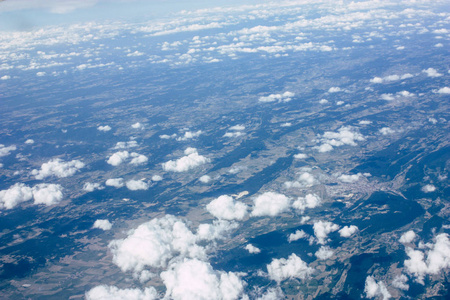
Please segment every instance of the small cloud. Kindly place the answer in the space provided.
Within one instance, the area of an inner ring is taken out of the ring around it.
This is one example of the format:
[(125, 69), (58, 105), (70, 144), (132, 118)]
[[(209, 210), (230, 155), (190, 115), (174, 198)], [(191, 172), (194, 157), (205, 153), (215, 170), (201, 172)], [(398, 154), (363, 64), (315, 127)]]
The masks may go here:
[(294, 241), (296, 241), (300, 239), (308, 237), (310, 235), (306, 234), (303, 230), (296, 230), (295, 233), (290, 234), (288, 237), (288, 242), (290, 243)]
[(407, 291), (409, 289), (409, 285), (407, 284), (408, 280), (407, 276), (406, 276), (403, 274), (402, 274), (395, 277), (392, 283), (393, 286), (399, 289)]
[(83, 187), (83, 190), (87, 192), (91, 192), (95, 190), (101, 190), (105, 187), (102, 186), (98, 183), (94, 183), (86, 182)]
[(422, 70), (422, 72), (427, 74), (428, 77), (439, 77), (444, 75), (442, 74), (437, 72), (437, 70), (433, 68), (427, 68), (429, 69)]
[(361, 120), (360, 122), (359, 120), (359, 125), (367, 125), (372, 124), (372, 121), (366, 120)]
[(40, 180), (50, 176), (55, 176), (59, 178), (63, 178), (73, 175), (86, 165), (78, 160), (74, 160), (67, 162), (65, 162), (58, 158), (50, 160), (46, 163), (43, 163), (40, 170), (35, 169), (30, 173), (35, 176), (35, 178)]
[(126, 149), (136, 147), (138, 147), (138, 143), (136, 141), (132, 140), (131, 141), (125, 142), (117, 142), (115, 147), (112, 149)]
[(300, 197), (295, 201), (293, 202), (292, 207), (301, 212), (302, 213), (304, 212), (306, 208), (314, 208), (320, 205), (321, 203), (321, 199), (315, 194), (308, 194), (304, 197)]
[(392, 297), (390, 293), (388, 291), (385, 285), (382, 281), (376, 282), (374, 278), (371, 275), (366, 278), (364, 291), (365, 293), (367, 298), (371, 298), (382, 297), (383, 300), (386, 300)]
[(132, 161), (131, 159), (130, 164), (137, 165), (142, 165), (148, 162), (148, 158), (144, 155), (136, 153), (137, 152), (133, 152), (129, 155), (132, 157)]
[(320, 101), (319, 99), (319, 104), (325, 105), (326, 104), (330, 102), (326, 99), (321, 99)]
[(305, 262), (295, 254), (293, 253), (286, 259), (283, 258), (279, 259), (273, 259), (271, 263), (267, 265), (268, 274), (270, 279), (275, 281), (279, 283), (287, 279), (294, 279), (292, 278), (304, 279), (308, 278), (314, 271), (314, 269), (309, 267), (306, 262)]
[(416, 237), (416, 235), (414, 231), (412, 230), (406, 231), (408, 232), (403, 233), (399, 240), (399, 242), (403, 244), (407, 243), (411, 243)]
[(431, 184), (428, 184), (424, 186), (420, 189), (425, 193), (430, 193), (436, 191), (436, 187), (435, 186)]
[(229, 130), (234, 131), (241, 131), (245, 130), (245, 126), (241, 125), (233, 125), (235, 126), (231, 126), (229, 129)]
[(383, 135), (390, 135), (395, 133), (397, 131), (395, 131), (388, 127), (384, 127), (380, 129), (379, 128), (379, 132)]
[(159, 175), (153, 175), (151, 179), (152, 181), (157, 182), (162, 181), (163, 179), (163, 177)]
[(16, 183), (8, 189), (0, 191), (0, 208), (11, 209), (23, 202), (31, 200), (33, 196), (33, 192), (31, 188), (22, 183)]
[(109, 220), (105, 219), (98, 219), (94, 222), (93, 227), (94, 228), (96, 228), (101, 229), (105, 231), (110, 230), (112, 228), (112, 224)]
[(7, 75), (3, 75), (5, 76), (0, 77), (0, 80), (7, 80), (11, 78), (11, 76)]
[(133, 191), (140, 190), (147, 190), (149, 187), (148, 183), (146, 182), (142, 179), (138, 180), (130, 180), (126, 182), (126, 186), (129, 190)]
[(243, 203), (239, 201), (235, 201), (231, 196), (226, 195), (222, 195), (209, 203), (206, 207), (209, 213), (210, 213), (214, 216), (219, 219), (230, 220), (241, 220), (245, 218), (247, 214), (248, 207)]
[(234, 131), (236, 132), (227, 132), (222, 136), (225, 137), (232, 138), (237, 137), (239, 137), (245, 134), (239, 131)]
[(331, 247), (325, 246), (321, 246), (318, 251), (315, 252), (315, 256), (320, 260), (326, 260), (332, 257), (334, 253), (334, 251), (329, 248)]
[(341, 229), (338, 231), (341, 237), (349, 237), (351, 236), (359, 230), (357, 226), (353, 225), (349, 225), (351, 226), (345, 226)]
[(196, 148), (187, 148), (185, 151), (186, 156), (180, 158), (175, 161), (171, 160), (162, 164), (163, 169), (166, 171), (181, 172), (185, 172), (195, 168), (201, 165), (205, 164), (210, 161), (206, 156), (199, 155)]
[(152, 287), (148, 287), (143, 290), (137, 288), (133, 289), (129, 288), (125, 289), (120, 289), (114, 286), (101, 285), (93, 288), (87, 292), (86, 292), (85, 296), (87, 300), (98, 300), (111, 299), (122, 300), (129, 299), (136, 299), (155, 300), (159, 298), (156, 290)]
[(287, 91), (282, 94), (270, 94), (269, 96), (261, 97), (259, 98), (259, 102), (267, 103), (272, 102), (278, 101), (279, 102), (288, 102), (292, 100), (292, 96), (293, 98), (295, 95), (294, 93), (290, 92)]
[(108, 158), (107, 163), (113, 166), (117, 166), (121, 164), (127, 159), (128, 159), (130, 155), (128, 151), (120, 151), (115, 153)]
[(205, 183), (209, 183), (211, 181), (211, 177), (208, 175), (204, 175), (200, 177), (199, 180), (200, 182)]
[(260, 249), (256, 247), (251, 244), (247, 244), (245, 247), (245, 248), (249, 253), (253, 254), (257, 254), (261, 252), (261, 250)]
[(308, 155), (301, 153), (297, 154), (295, 154), (294, 157), (296, 159), (300, 159), (298, 160), (305, 159), (309, 156)]
[(362, 176), (361, 172), (356, 174), (348, 175), (347, 174), (343, 174), (338, 177), (338, 180), (345, 183), (354, 183), (358, 181)]
[(199, 137), (203, 132), (200, 130), (196, 132), (194, 132), (188, 131), (184, 133), (185, 134), (181, 137), (176, 138), (177, 141), (184, 141)]
[(282, 124), (279, 126), (284, 127), (288, 127), (292, 126), (292, 123), (288, 122)]
[(442, 94), (450, 94), (450, 88), (448, 87), (443, 87), (436, 91), (437, 90), (432, 91), (435, 93)]
[(25, 141), (26, 142), (24, 143), (29, 145), (34, 144), (34, 140), (32, 139), (28, 139)]
[(261, 216), (275, 216), (279, 214), (288, 210), (290, 202), (289, 198), (282, 194), (277, 193), (273, 192), (267, 192), (260, 195), (254, 199), (254, 205), (252, 210), (251, 215), (256, 217)]
[(339, 230), (339, 226), (328, 221), (317, 221), (319, 222), (315, 222), (313, 226), (314, 232), (319, 244), (325, 244), (329, 233)]
[(54, 205), (59, 203), (63, 199), (62, 186), (57, 184), (48, 184), (42, 183), (44, 184), (39, 184), (33, 187), (32, 192), (33, 192), (34, 204), (44, 204), (48, 206)]
[(106, 132), (110, 131), (112, 128), (108, 125), (104, 125), (106, 126), (101, 126), (97, 127), (97, 130), (101, 131)]
[(142, 129), (143, 127), (143, 125), (139, 122), (135, 123), (130, 126), (135, 129)]
[(118, 188), (120, 188), (124, 186), (123, 178), (112, 178), (107, 180), (106, 179), (105, 185), (108, 186), (112, 186)]
[(332, 87), (330, 88), (329, 88), (328, 92), (331, 93), (335, 93), (344, 91), (339, 87)]

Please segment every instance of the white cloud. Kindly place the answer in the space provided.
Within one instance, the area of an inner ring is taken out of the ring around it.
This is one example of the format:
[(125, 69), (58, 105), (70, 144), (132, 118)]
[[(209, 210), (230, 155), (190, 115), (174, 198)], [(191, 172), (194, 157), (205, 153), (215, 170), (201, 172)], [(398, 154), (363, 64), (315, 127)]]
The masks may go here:
[(121, 164), (127, 159), (129, 158), (130, 154), (128, 151), (118, 151), (110, 156), (107, 161), (107, 163), (113, 166), (117, 166)]
[(380, 129), (379, 132), (383, 135), (389, 135), (394, 133), (397, 132), (388, 127), (384, 127)]
[(422, 70), (422, 72), (427, 74), (428, 77), (439, 77), (443, 75), (443, 74), (437, 72), (437, 70), (433, 68), (427, 68), (429, 69)]
[(94, 183), (86, 182), (83, 187), (83, 190), (89, 192), (91, 192), (95, 190), (100, 190), (104, 188), (103, 186), (102, 186), (98, 183)]
[(343, 237), (349, 237), (351, 236), (359, 230), (357, 226), (353, 225), (349, 225), (351, 226), (345, 226), (341, 229), (339, 231), (340, 236)]
[(403, 290), (407, 290), (409, 289), (409, 285), (407, 284), (408, 278), (403, 274), (402, 274), (395, 277), (392, 283), (392, 287), (393, 286), (399, 289)]
[(297, 153), (299, 154), (295, 154), (294, 157), (296, 159), (305, 159), (309, 156), (307, 154), (301, 153)]
[(381, 299), (386, 300), (392, 297), (390, 293), (388, 291), (385, 285), (382, 281), (376, 282), (374, 278), (371, 276), (366, 277), (364, 293), (365, 292), (367, 298), (383, 297)]
[(245, 126), (241, 125), (234, 125), (235, 126), (231, 126), (229, 129), (229, 130), (236, 131), (241, 131), (245, 130)]
[(406, 97), (406, 98), (415, 96), (415, 94), (405, 90), (403, 91), (401, 91), (396, 94), (397, 97)]
[(3, 75), (5, 76), (0, 77), (0, 80), (6, 80), (11, 79), (11, 76), (7, 75)]
[(293, 98), (295, 95), (295, 93), (289, 92), (288, 91), (281, 94), (271, 94), (268, 96), (264, 96), (259, 98), (259, 102), (261, 102), (265, 103), (278, 101), (279, 102), (288, 102), (292, 100), (292, 96)]
[(209, 263), (196, 259), (185, 259), (181, 261), (170, 265), (168, 270), (161, 273), (161, 277), (166, 287), (166, 291), (165, 298), (174, 300), (195, 299), (201, 300), (220, 299), (226, 300), (239, 299), (243, 294), (245, 284), (234, 272), (221, 272), (215, 271)]
[(237, 137), (239, 137), (245, 134), (239, 131), (235, 131), (233, 132), (227, 132), (222, 136), (225, 137), (232, 138)]
[(205, 183), (209, 183), (211, 181), (211, 177), (208, 175), (204, 175), (199, 178), (200, 182)]
[(95, 287), (88, 291), (85, 295), (87, 300), (141, 300), (155, 300), (159, 298), (156, 290), (152, 287), (148, 287), (143, 290), (137, 289), (120, 289), (114, 286), (101, 285)]
[(105, 185), (110, 186), (117, 187), (115, 188), (120, 188), (124, 186), (124, 183), (122, 178), (113, 178), (106, 180)]
[(148, 158), (144, 155), (136, 153), (137, 152), (133, 152), (129, 155), (134, 158), (132, 158), (131, 162), (130, 160), (130, 164), (137, 165), (142, 165), (148, 162)]
[(382, 94), (381, 97), (382, 100), (390, 101), (395, 100), (395, 96), (394, 98), (393, 94), (389, 93), (385, 94)]
[(106, 231), (111, 229), (112, 228), (112, 224), (109, 220), (105, 219), (98, 219), (94, 222), (93, 227), (94, 228), (98, 228)]
[(254, 203), (253, 209), (251, 213), (252, 216), (275, 216), (289, 209), (290, 199), (287, 197), (285, 195), (273, 192), (266, 192), (253, 199)]
[(24, 143), (29, 145), (34, 144), (34, 140), (32, 139), (28, 139), (25, 141), (26, 142)]
[(151, 179), (152, 181), (157, 182), (162, 181), (163, 179), (163, 177), (159, 175), (153, 175)]
[(315, 252), (315, 256), (320, 260), (326, 260), (332, 257), (334, 253), (334, 251), (329, 248), (331, 247), (325, 246), (321, 246), (318, 251)]
[(253, 254), (257, 254), (261, 252), (261, 250), (253, 245), (251, 244), (247, 244), (245, 247), (245, 248), (249, 253)]
[(436, 188), (435, 186), (431, 184), (428, 184), (424, 186), (420, 189), (424, 192), (427, 193), (433, 192), (437, 189)]
[(291, 122), (287, 122), (280, 125), (282, 127), (288, 127), (292, 126), (292, 123)]
[(116, 149), (124, 149), (136, 147), (138, 146), (138, 143), (134, 140), (130, 140), (132, 141), (124, 142), (117, 142), (115, 147), (113, 148)]
[(403, 244), (407, 243), (411, 243), (416, 237), (416, 235), (414, 231), (412, 230), (406, 231), (408, 232), (403, 233), (399, 240), (399, 242)]
[(140, 123), (138, 122), (131, 125), (131, 127), (135, 129), (142, 129), (143, 127), (144, 126)]
[(247, 214), (248, 207), (243, 203), (239, 201), (235, 201), (231, 196), (226, 195), (222, 195), (209, 203), (206, 208), (212, 215), (219, 219), (230, 220), (240, 220), (244, 219)]
[(361, 172), (356, 174), (348, 175), (347, 174), (343, 174), (338, 177), (338, 180), (345, 183), (354, 183), (358, 181), (362, 176)]
[(126, 187), (130, 190), (134, 191), (139, 190), (147, 190), (149, 187), (148, 183), (146, 182), (142, 179), (138, 180), (130, 180), (126, 182)]
[(200, 129), (199, 131), (195, 132), (188, 131), (184, 133), (185, 134), (181, 137), (176, 138), (177, 141), (184, 141), (198, 137), (203, 133)]
[(442, 270), (450, 267), (450, 241), (447, 233), (442, 233), (435, 236), (433, 244), (424, 244), (429, 249), (424, 251), (416, 250), (410, 247), (406, 247), (406, 253), (410, 259), (405, 260), (404, 264), (408, 273), (414, 276), (416, 281), (424, 285), (424, 279), (426, 275), (438, 274)]
[(65, 162), (58, 158), (53, 159), (46, 163), (42, 163), (40, 171), (35, 169), (30, 173), (35, 176), (35, 178), (40, 180), (50, 176), (54, 176), (62, 178), (74, 175), (78, 171), (86, 165), (78, 160), (74, 160), (67, 162)]
[(307, 263), (305, 262), (295, 254), (293, 253), (286, 259), (283, 258), (279, 259), (273, 259), (271, 263), (267, 265), (268, 274), (270, 279), (277, 281), (279, 283), (287, 279), (297, 278), (300, 279), (306, 279), (314, 272), (313, 268), (308, 267)]
[(19, 204), (23, 202), (31, 200), (33, 196), (31, 188), (22, 183), (16, 183), (8, 189), (0, 191), (0, 208), (12, 209)]
[(59, 203), (63, 199), (62, 186), (57, 184), (48, 184), (42, 183), (44, 184), (39, 184), (33, 187), (32, 191), (34, 200), (34, 204), (44, 204), (48, 206), (54, 205)]
[(197, 167), (210, 161), (209, 159), (204, 156), (198, 154), (197, 149), (193, 148), (187, 148), (185, 151), (186, 156), (180, 158), (175, 161), (171, 160), (162, 164), (163, 169), (166, 171), (181, 172), (185, 172)]
[(303, 230), (296, 230), (295, 233), (290, 234), (288, 237), (288, 241), (289, 243), (295, 241), (296, 241), (303, 238), (308, 237), (308, 233), (307, 235)]
[(7, 147), (2, 144), (0, 144), (0, 157), (6, 156), (9, 155), (11, 151), (14, 151), (18, 148), (14, 145), (10, 146)]
[(165, 134), (158, 136), (162, 139), (173, 139), (177, 137), (177, 134), (167, 135), (168, 134)]
[(97, 127), (97, 130), (105, 132), (110, 131), (112, 128), (108, 125), (104, 125), (106, 126), (101, 126)]
[(304, 197), (300, 197), (295, 201), (293, 202), (292, 207), (298, 210), (302, 213), (304, 212), (306, 208), (314, 208), (320, 205), (321, 203), (321, 199), (315, 194), (308, 194)]
[(344, 104), (345, 102), (341, 100), (339, 101), (338, 102), (337, 100), (336, 105), (340, 106)]
[(336, 132), (327, 131), (321, 136), (319, 135), (320, 140), (322, 143), (322, 145), (318, 147), (319, 152), (326, 152), (330, 151), (335, 147), (339, 147), (345, 145), (356, 146), (358, 141), (364, 141), (365, 139), (363, 135), (355, 131), (352, 131), (352, 127), (348, 126), (343, 126)]
[(415, 76), (409, 73), (406, 73), (402, 75), (389, 75), (382, 78), (380, 77), (375, 77), (369, 81), (372, 83), (379, 83), (390, 82), (395, 81), (402, 80), (414, 77)]
[(326, 99), (321, 99), (320, 101), (319, 99), (319, 104), (322, 104), (323, 105), (328, 103), (329, 101)]
[(367, 125), (372, 124), (372, 121), (366, 120), (363, 120), (359, 121), (359, 124), (362, 125)]
[(450, 88), (448, 87), (444, 87), (442, 88), (441, 88), (438, 90), (433, 92), (440, 94), (450, 94)]
[(329, 88), (328, 92), (331, 93), (342, 92), (343, 90), (339, 87), (332, 87), (330, 88)]
[(317, 221), (319, 222), (315, 222), (313, 226), (314, 232), (315, 235), (319, 244), (325, 244), (329, 233), (336, 231), (340, 228), (339, 227), (338, 225), (328, 221)]

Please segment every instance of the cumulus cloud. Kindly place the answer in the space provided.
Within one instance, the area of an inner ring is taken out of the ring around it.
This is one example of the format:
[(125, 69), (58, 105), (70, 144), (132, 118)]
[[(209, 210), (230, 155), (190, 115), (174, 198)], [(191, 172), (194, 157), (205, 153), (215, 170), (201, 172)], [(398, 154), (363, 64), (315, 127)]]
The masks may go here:
[(384, 127), (380, 129), (379, 132), (383, 135), (389, 135), (394, 133), (397, 131), (390, 129), (392, 128), (386, 127)]
[(349, 237), (351, 236), (359, 230), (357, 226), (353, 225), (349, 225), (351, 226), (345, 226), (341, 229), (338, 231), (341, 237)]
[(157, 182), (162, 181), (163, 179), (163, 177), (159, 175), (153, 175), (151, 179), (152, 181)]
[(450, 241), (447, 233), (440, 233), (434, 239), (434, 243), (424, 245), (428, 248), (423, 251), (414, 249), (410, 247), (406, 247), (406, 253), (410, 259), (405, 260), (404, 264), (406, 269), (409, 274), (413, 275), (418, 283), (424, 284), (424, 279), (426, 275), (431, 275), (438, 274), (442, 270), (450, 267)]
[(105, 219), (98, 219), (94, 222), (93, 227), (94, 228), (98, 228), (106, 231), (111, 229), (112, 228), (112, 224), (109, 220)]
[(127, 159), (128, 159), (130, 155), (128, 151), (120, 151), (115, 153), (108, 158), (107, 163), (113, 166), (117, 166), (121, 164)]
[(229, 130), (234, 131), (241, 131), (245, 130), (245, 126), (243, 125), (234, 125), (235, 126), (231, 126), (229, 129)]
[(408, 232), (403, 233), (399, 240), (399, 242), (403, 244), (407, 243), (411, 243), (416, 237), (416, 235), (414, 231), (412, 230), (406, 231)]
[(259, 98), (259, 102), (261, 102), (265, 103), (278, 101), (279, 102), (288, 102), (292, 100), (292, 97), (296, 96), (294, 95), (296, 94), (288, 91), (281, 94), (271, 94), (268, 96), (261, 97)]
[(371, 276), (366, 277), (364, 293), (365, 292), (367, 298), (383, 297), (381, 299), (386, 300), (392, 297), (390, 293), (388, 291), (385, 285), (382, 281), (376, 282), (374, 278)]
[(137, 289), (120, 289), (114, 286), (101, 285), (93, 288), (87, 292), (85, 296), (87, 300), (103, 300), (107, 299), (114, 300), (155, 300), (159, 298), (156, 290), (152, 287), (148, 287), (143, 290)]
[(329, 233), (336, 231), (340, 228), (339, 227), (338, 225), (328, 221), (318, 221), (313, 224), (314, 233), (315, 235), (319, 244), (325, 244)]
[(399, 289), (403, 290), (407, 290), (409, 289), (409, 285), (407, 284), (408, 278), (403, 274), (402, 274), (395, 277), (392, 283), (392, 287), (393, 286)]
[(315, 256), (320, 260), (326, 260), (332, 257), (334, 253), (334, 251), (329, 248), (331, 247), (325, 246), (321, 246), (318, 251), (315, 252)]
[(329, 88), (328, 92), (330, 93), (334, 93), (344, 91), (339, 87), (332, 87), (330, 88)]
[(0, 191), (0, 208), (12, 209), (19, 204), (23, 202), (31, 200), (33, 196), (32, 189), (24, 184), (22, 183), (16, 183), (8, 189)]
[(102, 186), (98, 183), (94, 183), (86, 182), (83, 187), (83, 190), (89, 192), (91, 192), (95, 190), (100, 190), (104, 188), (103, 186)]
[(300, 159), (298, 160), (302, 159), (305, 159), (309, 156), (303, 153), (297, 153), (299, 154), (295, 154), (294, 157), (296, 159)]
[(359, 121), (359, 124), (362, 125), (367, 125), (372, 124), (372, 121), (366, 120), (363, 120)]
[(303, 172), (297, 179), (297, 181), (288, 181), (284, 183), (285, 187), (288, 188), (299, 188), (310, 187), (316, 184), (316, 180), (312, 174), (307, 172)]
[(136, 147), (138, 146), (138, 143), (134, 140), (130, 140), (132, 141), (122, 142), (117, 142), (115, 147), (113, 148), (116, 149), (124, 149)]
[(135, 129), (142, 129), (143, 127), (144, 126), (140, 123), (138, 122), (131, 125), (131, 127)]
[(437, 72), (437, 70), (433, 68), (427, 68), (429, 69), (422, 70), (422, 72), (427, 74), (428, 77), (439, 77), (443, 75), (443, 74)]
[(188, 147), (185, 151), (185, 156), (182, 157), (174, 161), (170, 160), (162, 164), (163, 169), (166, 171), (181, 172), (185, 172), (197, 167), (210, 161), (209, 159), (204, 156), (198, 154), (197, 149)]
[(307, 235), (303, 230), (296, 230), (295, 233), (290, 234), (288, 237), (288, 241), (289, 243), (295, 241), (299, 240), (300, 239), (308, 237), (308, 233)]
[(336, 132), (327, 131), (321, 136), (319, 135), (320, 140), (322, 143), (322, 145), (318, 147), (319, 152), (327, 152), (331, 151), (334, 147), (338, 147), (346, 145), (352, 146), (356, 146), (358, 141), (364, 141), (365, 139), (363, 135), (355, 131), (352, 131), (352, 127), (348, 126), (343, 126)]
[(120, 188), (124, 186), (123, 178), (112, 178), (107, 180), (106, 179), (105, 185), (110, 186), (117, 187), (115, 188)]
[(205, 183), (209, 183), (211, 181), (211, 177), (208, 175), (204, 175), (199, 178), (200, 182)]
[(219, 299), (230, 300), (240, 298), (243, 294), (245, 284), (236, 273), (215, 271), (209, 263), (196, 259), (185, 259), (180, 262), (177, 262), (170, 265), (168, 270), (161, 273), (161, 277), (166, 287), (166, 291), (165, 298), (177, 300), (190, 299), (206, 300), (213, 299)]
[(195, 132), (188, 131), (184, 133), (184, 135), (175, 139), (178, 141), (184, 141), (198, 137), (203, 133), (200, 129), (199, 131)]
[(206, 207), (208, 211), (214, 216), (219, 219), (230, 220), (240, 220), (244, 219), (247, 214), (248, 207), (243, 203), (239, 201), (235, 201), (231, 196), (226, 195), (222, 195), (209, 203)]
[(380, 83), (391, 82), (405, 79), (414, 77), (415, 76), (409, 73), (406, 73), (402, 75), (390, 75), (380, 78), (382, 77), (375, 77), (369, 81), (372, 83)]
[(261, 252), (261, 250), (253, 245), (251, 244), (247, 244), (245, 247), (245, 248), (249, 253), (253, 254), (257, 254)]
[(268, 274), (270, 279), (278, 282), (279, 283), (287, 279), (297, 278), (300, 279), (305, 279), (309, 277), (313, 273), (314, 269), (309, 267), (306, 262), (305, 262), (295, 254), (293, 253), (286, 259), (283, 258), (279, 259), (273, 259), (271, 263), (267, 265)]
[(35, 169), (30, 173), (35, 176), (35, 178), (40, 180), (50, 176), (54, 176), (62, 178), (74, 175), (78, 171), (86, 165), (78, 160), (74, 160), (67, 162), (65, 162), (58, 158), (50, 160), (49, 162), (41, 164), (41, 169), (39, 170)]
[(232, 138), (237, 137), (239, 137), (245, 134), (240, 131), (235, 131), (233, 132), (227, 132), (222, 136), (225, 137)]
[(428, 193), (434, 192), (436, 189), (436, 187), (435, 186), (431, 184), (428, 184), (424, 186), (421, 189), (423, 192)]
[(132, 152), (130, 156), (132, 157), (132, 161), (131, 159), (130, 164), (137, 165), (142, 165), (148, 162), (148, 158), (144, 155), (136, 153), (137, 152)]
[(450, 94), (450, 88), (448, 87), (444, 87), (442, 88), (438, 89), (440, 90), (436, 90), (433, 92), (440, 94)]
[(106, 132), (110, 131), (112, 128), (108, 125), (104, 125), (106, 126), (101, 126), (97, 127), (97, 130), (101, 131)]
[(34, 144), (34, 140), (32, 139), (28, 139), (25, 141), (26, 142), (24, 143), (29, 145)]
[(319, 99), (319, 104), (322, 104), (323, 105), (328, 103), (329, 101), (326, 99), (321, 99), (320, 101)]
[(295, 201), (293, 202), (292, 207), (298, 210), (302, 213), (304, 212), (306, 208), (314, 208), (320, 205), (321, 201), (320, 197), (315, 194), (308, 194), (304, 197), (300, 197)]
[(343, 174), (338, 177), (338, 180), (345, 183), (354, 183), (358, 181), (362, 176), (361, 172), (356, 174), (348, 175), (347, 174)]
[(260, 195), (254, 199), (254, 204), (253, 209), (251, 213), (252, 216), (275, 216), (289, 209), (290, 199), (287, 197), (285, 195), (273, 192), (267, 192)]
[(149, 184), (142, 179), (138, 180), (130, 180), (126, 182), (126, 187), (130, 190), (134, 191), (139, 190), (146, 190), (149, 188)]
[(59, 203), (63, 199), (62, 186), (57, 184), (39, 184), (35, 186), (34, 186), (32, 190), (35, 205), (36, 204), (44, 204), (48, 206), (54, 205)]
[(10, 154), (11, 151), (14, 151), (18, 148), (14, 145), (13, 145), (6, 147), (5, 145), (1, 144), (0, 145), (0, 157), (6, 156)]

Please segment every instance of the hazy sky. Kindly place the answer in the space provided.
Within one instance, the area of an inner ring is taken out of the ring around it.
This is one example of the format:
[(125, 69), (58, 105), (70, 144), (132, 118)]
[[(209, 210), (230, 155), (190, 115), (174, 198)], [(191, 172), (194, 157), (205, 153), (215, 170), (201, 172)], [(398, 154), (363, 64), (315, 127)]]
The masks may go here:
[(46, 25), (65, 24), (90, 21), (112, 20), (141, 21), (147, 21), (150, 19), (163, 17), (177, 11), (246, 3), (250, 4), (268, 2), (263, 0), (184, 0), (149, 0), (145, 1), (141, 0), (85, 0), (81, 1), (69, 0), (5, 0), (0, 2), (0, 30), (29, 30), (38, 28)]

